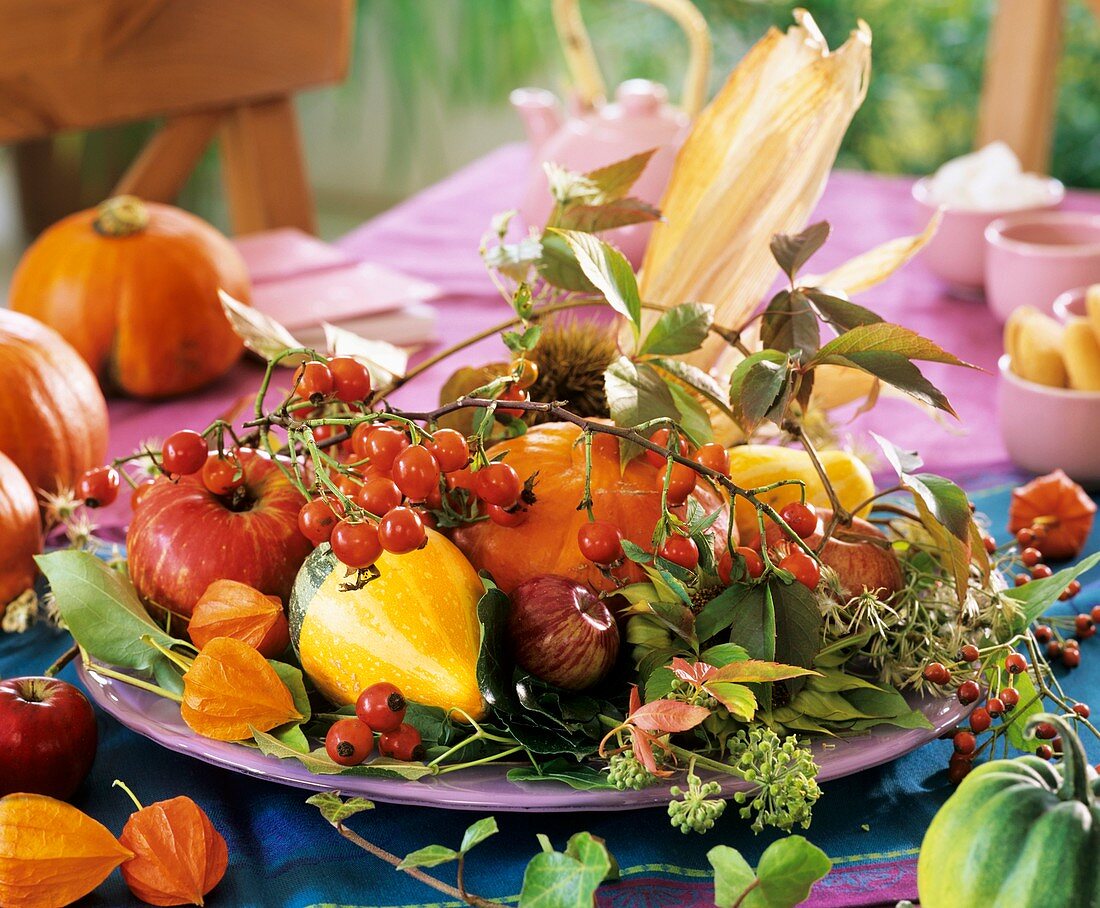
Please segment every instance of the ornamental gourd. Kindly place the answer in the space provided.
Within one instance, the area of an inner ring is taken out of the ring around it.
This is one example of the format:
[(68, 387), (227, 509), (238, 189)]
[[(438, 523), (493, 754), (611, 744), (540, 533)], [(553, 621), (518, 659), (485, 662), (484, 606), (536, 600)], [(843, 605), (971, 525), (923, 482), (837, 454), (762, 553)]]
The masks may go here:
[[(548, 423), (529, 429), (523, 436), (494, 445), (487, 453), (491, 460), (502, 455), (524, 480), (536, 472), (535, 503), (530, 507), (526, 521), (517, 527), (503, 527), (487, 520), (457, 528), (451, 536), (477, 570), (487, 570), (501, 589), (509, 593), (528, 578), (553, 573), (604, 591), (614, 586), (578, 549), (577, 530), (588, 520), (586, 512), (577, 508), (584, 496), (585, 456), (580, 427), (566, 423)], [(641, 457), (632, 458), (621, 470), (618, 440), (611, 436), (595, 434), (592, 452), (591, 491), (595, 520), (613, 523), (625, 539), (652, 551), (652, 534), (662, 512), (658, 470)], [(700, 480), (693, 496), (707, 514), (725, 507), (723, 499)], [(723, 514), (712, 527), (717, 555), (725, 551), (727, 523)], [(628, 562), (616, 574), (635, 582), (644, 576), (636, 565)]]
[(161, 398), (197, 390), (225, 372), (239, 357), (244, 347), (225, 316), (218, 295), (219, 288), (247, 303), (251, 289), (244, 260), (225, 236), (202, 220), (175, 207), (118, 196), (93, 209), (73, 214), (48, 229), (26, 252), (14, 275), (10, 293), (11, 308), (35, 316), (61, 333), (104, 381), (135, 397)]
[(1009, 531), (1015, 533), (1024, 529), (1032, 529), (1035, 535), (1034, 545), (1047, 559), (1058, 560), (1074, 558), (1080, 554), (1091, 531), (1097, 507), (1082, 488), (1059, 469), (1013, 490), (1009, 512)]
[(1083, 746), (1070, 725), (1059, 717), (1041, 714), (1030, 719), (1029, 729), (1044, 721), (1056, 727), (1063, 741), (1063, 771), (1030, 754), (1013, 760), (993, 760), (973, 769), (936, 815), (923, 840), (918, 865), (918, 889), (923, 908), (958, 908), (963, 905), (1007, 908), (1100, 908), (1100, 875), (1096, 864), (1100, 849), (1100, 781), (1089, 767)]
[(340, 706), (353, 703), (364, 688), (384, 680), (397, 685), (410, 700), (446, 709), (457, 708), (478, 719), (486, 713), (475, 674), (481, 634), (476, 609), (484, 584), (461, 552), (443, 536), (429, 529), (427, 545), (403, 556), (384, 553), (375, 564), (381, 575), (356, 589), (342, 589), (348, 570), (335, 559), (328, 544), (321, 545), (307, 559), (296, 579), (289, 610), (291, 638), (304, 672), (325, 696)]
[(8, 456), (22, 472), (33, 489), (54, 493), (61, 486), (73, 486), (84, 471), (100, 465), (106, 460), (108, 418), (106, 404), (94, 376), (77, 352), (59, 334), (31, 317), (0, 308), (0, 371), (6, 378), (0, 390), (0, 451)]
[(42, 535), (37, 501), (34, 492), (21, 472), (9, 458), (0, 453), (0, 616), (4, 613), (6, 605), (32, 587), (37, 572), (34, 556), (42, 551)]

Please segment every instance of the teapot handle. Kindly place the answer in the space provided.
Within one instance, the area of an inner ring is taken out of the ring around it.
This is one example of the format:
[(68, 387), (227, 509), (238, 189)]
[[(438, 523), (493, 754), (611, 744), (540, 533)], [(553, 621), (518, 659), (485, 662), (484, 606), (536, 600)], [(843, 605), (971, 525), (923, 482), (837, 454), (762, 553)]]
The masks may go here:
[[(553, 0), (554, 21), (572, 79), (581, 101), (586, 107), (591, 107), (606, 97), (606, 85), (580, 11), (580, 0)], [(685, 76), (681, 108), (693, 119), (704, 106), (711, 55), (711, 39), (706, 20), (690, 0), (641, 0), (673, 18), (685, 33), (689, 43), (689, 62)]]

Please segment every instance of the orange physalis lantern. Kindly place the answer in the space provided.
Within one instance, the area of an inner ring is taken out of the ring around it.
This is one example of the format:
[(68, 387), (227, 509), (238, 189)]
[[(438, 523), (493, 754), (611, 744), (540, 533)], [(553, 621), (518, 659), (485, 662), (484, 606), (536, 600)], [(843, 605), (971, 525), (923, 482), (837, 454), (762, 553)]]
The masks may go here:
[(1009, 512), (1009, 531), (1015, 534), (1024, 529), (1033, 530), (1035, 538), (1033, 544), (1049, 560), (1064, 560), (1079, 556), (1091, 531), (1097, 507), (1082, 488), (1059, 469), (1040, 477), (1013, 491)]
[(288, 624), (280, 599), (272, 595), (266, 595), (246, 584), (230, 580), (217, 580), (209, 585), (194, 607), (188, 630), (191, 640), (200, 650), (211, 640), (217, 637), (229, 637), (242, 641), (269, 658), (279, 657), (290, 644)]

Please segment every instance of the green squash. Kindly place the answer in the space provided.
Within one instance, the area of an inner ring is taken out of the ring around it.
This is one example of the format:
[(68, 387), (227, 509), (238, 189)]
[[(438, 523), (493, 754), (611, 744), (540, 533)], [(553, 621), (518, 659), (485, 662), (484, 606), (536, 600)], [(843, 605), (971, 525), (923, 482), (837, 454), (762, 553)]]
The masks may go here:
[(1052, 764), (1030, 755), (1010, 760), (994, 760), (976, 767), (964, 780), (935, 817), (923, 840), (918, 865), (918, 886), (922, 908), (1100, 908), (1100, 782), (1088, 764), (1082, 744), (1068, 723), (1056, 716), (1041, 714), (1029, 721), (1029, 730), (1042, 721), (1054, 725), (1062, 736), (1064, 777)]

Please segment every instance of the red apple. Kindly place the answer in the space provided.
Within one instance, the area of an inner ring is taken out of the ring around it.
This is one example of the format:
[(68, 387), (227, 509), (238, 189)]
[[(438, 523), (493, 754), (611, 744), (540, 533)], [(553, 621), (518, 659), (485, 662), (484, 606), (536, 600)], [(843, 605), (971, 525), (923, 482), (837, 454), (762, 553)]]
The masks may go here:
[(97, 734), (96, 720), (90, 703), (77, 688), (63, 681), (46, 677), (8, 678), (0, 683), (0, 796), (16, 792), (41, 794), (64, 800), (73, 795), (90, 770), (96, 752)]
[(207, 587), (214, 581), (229, 578), (288, 602), (295, 576), (313, 546), (298, 530), (298, 513), (305, 500), (273, 461), (255, 452), (241, 452), (244, 483), (240, 495), (218, 496), (206, 489), (199, 474), (181, 477), (178, 481), (158, 480), (139, 502), (126, 536), (130, 576), (142, 600), (153, 610), (165, 609), (186, 619)]
[(606, 676), (616, 661), (620, 644), (620, 635), (617, 623), (606, 603), (584, 586), (560, 575), (540, 575), (523, 582), (512, 592), (509, 619), (509, 634), (515, 660), (520, 667), (543, 681), (568, 690), (582, 690), (593, 686)]

